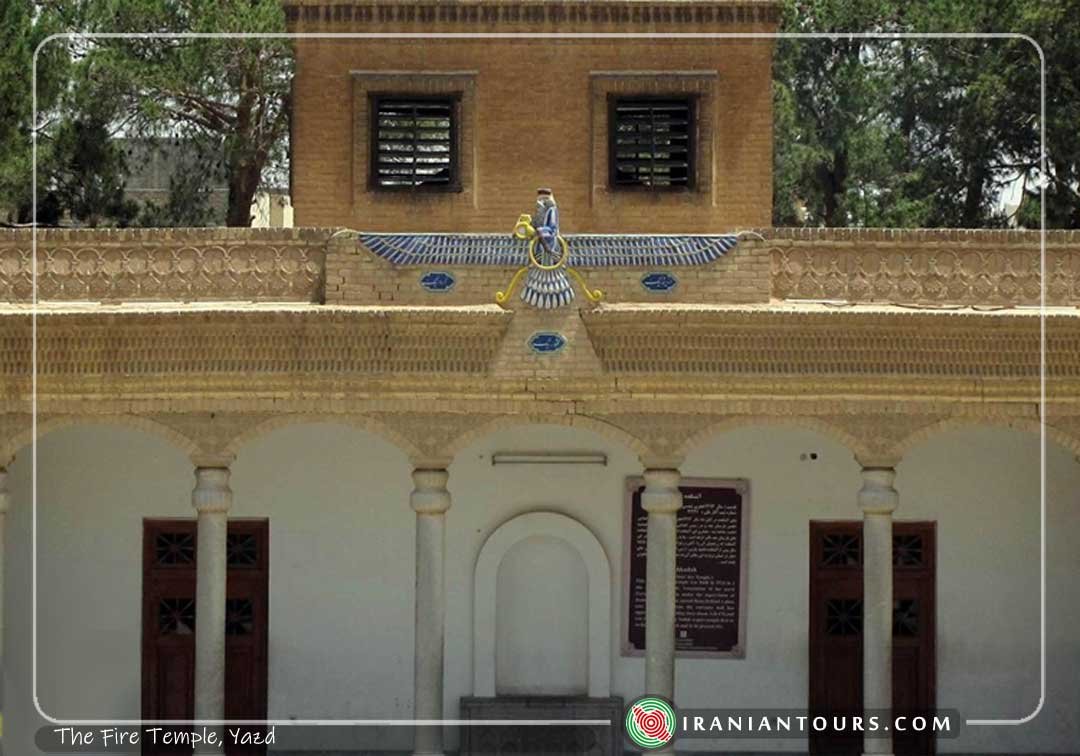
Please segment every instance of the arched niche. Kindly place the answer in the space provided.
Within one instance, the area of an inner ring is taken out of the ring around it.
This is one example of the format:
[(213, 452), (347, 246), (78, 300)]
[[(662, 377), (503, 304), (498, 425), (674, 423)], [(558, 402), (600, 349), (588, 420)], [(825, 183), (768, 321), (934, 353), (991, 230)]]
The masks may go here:
[(609, 631), (611, 592), (611, 575), (608, 559), (600, 543), (589, 529), (573, 518), (552, 512), (533, 512), (514, 517), (496, 529), (483, 544), (477, 560), (474, 578), (474, 696), (493, 697), (497, 694), (497, 650), (500, 571), (506, 566), (512, 574), (528, 564), (528, 551), (554, 553), (552, 542), (560, 542), (561, 547), (571, 549), (580, 558), (587, 580), (586, 623), (587, 671), (584, 693), (593, 698), (610, 696), (610, 674), (611, 656)]

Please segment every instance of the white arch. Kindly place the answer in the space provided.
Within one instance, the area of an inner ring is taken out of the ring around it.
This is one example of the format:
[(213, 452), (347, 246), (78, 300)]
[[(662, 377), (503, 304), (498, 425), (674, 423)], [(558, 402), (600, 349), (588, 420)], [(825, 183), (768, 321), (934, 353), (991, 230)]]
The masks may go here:
[[(193, 440), (182, 433), (164, 424), (149, 418), (136, 415), (115, 414), (117, 415), (67, 415), (39, 418), (36, 428), (37, 441), (50, 433), (72, 426), (84, 426), (101, 425), (134, 429), (163, 439), (184, 454), (190, 456), (198, 451), (198, 444)], [(35, 440), (32, 426), (28, 419), (26, 426), (0, 443), (0, 467), (10, 462), (26, 447), (30, 446)]]
[(586, 429), (620, 445), (640, 456), (648, 453), (648, 446), (642, 440), (620, 427), (608, 421), (591, 417), (583, 414), (520, 414), (518, 415), (501, 415), (489, 420), (479, 422), (455, 438), (446, 448), (445, 452), (448, 457), (455, 458), (465, 449), (474, 443), (506, 428), (521, 426), (533, 426), (554, 425)]
[(225, 446), (225, 453), (238, 456), (242, 447), (279, 429), (296, 425), (321, 424), (341, 425), (361, 429), (374, 435), (392, 445), (412, 459), (420, 456), (420, 452), (415, 445), (403, 435), (390, 426), (375, 418), (361, 414), (342, 414), (320, 413), (315, 414), (291, 413), (273, 416), (243, 431), (231, 439)]
[(489, 536), (481, 548), (476, 564), (474, 580), (473, 648), (474, 696), (492, 698), (495, 694), (496, 666), (496, 590), (499, 567), (504, 557), (516, 544), (530, 537), (547, 536), (564, 541), (577, 551), (585, 564), (588, 576), (588, 669), (587, 682), (588, 696), (597, 698), (610, 696), (611, 653), (610, 642), (611, 571), (607, 556), (594, 534), (580, 522), (568, 516), (552, 512), (531, 512), (514, 517), (501, 525)]

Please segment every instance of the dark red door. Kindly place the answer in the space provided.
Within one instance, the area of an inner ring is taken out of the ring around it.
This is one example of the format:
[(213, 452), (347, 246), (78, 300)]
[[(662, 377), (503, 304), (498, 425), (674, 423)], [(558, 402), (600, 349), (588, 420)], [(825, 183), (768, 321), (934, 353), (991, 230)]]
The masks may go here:
[[(856, 522), (810, 522), (809, 707), (812, 715), (862, 714), (862, 614), (863, 568), (862, 523)], [(893, 706), (895, 715), (931, 712), (935, 704), (934, 630), (935, 608), (935, 525), (927, 522), (895, 522), (893, 532), (894, 596), (893, 631)], [(810, 752), (829, 756), (861, 753), (862, 736), (829, 731), (810, 735)], [(905, 756), (934, 754), (935, 743), (931, 733), (894, 733), (894, 753)]]
[[(142, 717), (149, 720), (193, 718), (195, 598), (197, 553), (196, 524), (195, 520), (145, 520), (143, 550)], [(226, 622), (226, 719), (265, 719), (267, 707), (267, 653), (269, 546), (268, 522), (264, 520), (230, 520), (227, 539), (228, 555)], [(143, 756), (190, 754), (192, 749), (155, 746), (143, 738)], [(260, 756), (266, 752), (262, 745), (229, 746), (228, 756)], [(260, 734), (263, 728), (244, 728), (251, 734)]]

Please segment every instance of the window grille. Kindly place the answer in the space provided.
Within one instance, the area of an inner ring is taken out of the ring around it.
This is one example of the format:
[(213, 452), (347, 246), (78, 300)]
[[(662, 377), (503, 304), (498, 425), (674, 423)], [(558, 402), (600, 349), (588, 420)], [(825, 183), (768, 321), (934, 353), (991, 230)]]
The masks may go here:
[(389, 190), (458, 190), (457, 139), (457, 102), (455, 97), (377, 97), (373, 99), (372, 158), (371, 176), (374, 188)]
[(609, 146), (612, 186), (616, 188), (678, 189), (690, 188), (693, 183), (693, 163), (694, 103), (691, 98), (614, 98), (612, 102), (609, 135)]

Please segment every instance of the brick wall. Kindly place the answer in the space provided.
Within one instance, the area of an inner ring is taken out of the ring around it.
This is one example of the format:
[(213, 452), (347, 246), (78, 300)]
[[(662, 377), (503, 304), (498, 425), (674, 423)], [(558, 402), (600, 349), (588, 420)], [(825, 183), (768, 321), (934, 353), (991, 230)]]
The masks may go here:
[[(461, 306), (493, 303), (495, 292), (505, 289), (517, 268), (476, 265), (396, 267), (361, 248), (355, 233), (329, 228), (279, 229), (218, 229), (95, 229), (41, 230), (38, 235), (38, 296), (41, 301), (206, 301), (323, 302), (340, 305)], [(1038, 305), (1040, 297), (1040, 235), (1030, 231), (911, 229), (762, 229), (744, 236), (735, 249), (709, 265), (681, 267), (581, 269), (590, 287), (602, 289), (609, 303), (745, 304), (797, 300), (828, 300), (875, 303), (989, 306)], [(1046, 304), (1072, 307), (1080, 301), (1080, 231), (1050, 231), (1046, 233)], [(0, 303), (29, 302), (32, 291), (30, 230), (0, 230)], [(668, 292), (648, 292), (642, 285), (642, 276), (656, 271), (674, 274), (678, 284)], [(422, 288), (420, 278), (431, 272), (450, 272), (456, 281), (448, 292), (431, 292)]]
[[(527, 37), (508, 39), (298, 39), (294, 90), (292, 194), (297, 224), (346, 226), (371, 231), (508, 231), (519, 214), (531, 210), (538, 185), (554, 188), (566, 232), (719, 232), (770, 224), (772, 184), (771, 40), (699, 39), (531, 39)], [(468, 176), (462, 194), (368, 192), (366, 149), (366, 112), (371, 78), (391, 71), (400, 76), (407, 91), (423, 91), (424, 83), (409, 87), (405, 73), (467, 74), (471, 81), (468, 148), (461, 161)], [(702, 123), (700, 155), (710, 161), (693, 192), (609, 192), (606, 153), (606, 113), (596, 112), (609, 91), (631, 94), (638, 87), (642, 94), (692, 91), (709, 110)], [(465, 23), (459, 19), (408, 24), (362, 20), (352, 6), (377, 7), (369, 2), (330, 7), (292, 2), (290, 28), (295, 31), (381, 31), (438, 32), (509, 31), (667, 32), (772, 31), (776, 24), (767, 12), (718, 17), (710, 24), (698, 25), (692, 16), (668, 23)], [(546, 19), (564, 3), (545, 3), (535, 11)], [(599, 6), (620, 6), (609, 18), (634, 11), (627, 3), (595, 3)], [(708, 10), (736, 4), (717, 2), (688, 4)], [(708, 80), (687, 86), (686, 77)]]
[(1041, 276), (1043, 262), (1046, 270), (1045, 303), (1050, 306), (1074, 305), (1080, 301), (1080, 232), (1053, 230), (1045, 234), (1045, 261), (1040, 248), (1040, 235), (1037, 231), (969, 229), (839, 229), (789, 228), (760, 230), (772, 248), (772, 298), (778, 300), (829, 300), (886, 304), (996, 306), (1039, 306), (1042, 297)]
[[(317, 302), (322, 298), (325, 245), (334, 229), (176, 228), (142, 228), (138, 229), (40, 229), (37, 234), (37, 297), (43, 301), (230, 301)], [(29, 229), (14, 230), (0, 229), (0, 302), (27, 302), (33, 298), (33, 235)]]
[[(356, 305), (469, 305), (494, 303), (495, 293), (506, 289), (518, 267), (482, 266), (394, 266), (373, 254), (357, 252), (357, 243), (350, 235), (342, 235), (329, 244), (326, 260), (326, 303)], [(729, 253), (707, 265), (678, 267), (580, 269), (590, 288), (602, 290), (605, 300), (615, 302), (684, 303), (763, 303), (769, 301), (771, 288), (770, 251), (761, 241), (743, 240)], [(641, 284), (642, 276), (656, 270), (674, 275), (679, 283), (667, 292), (647, 292)], [(420, 278), (429, 272), (448, 272), (456, 279), (453, 288), (445, 292), (428, 292), (420, 286)], [(514, 293), (510, 306), (527, 311), (518, 298), (520, 286)], [(580, 289), (575, 285), (578, 305), (585, 301)]]

